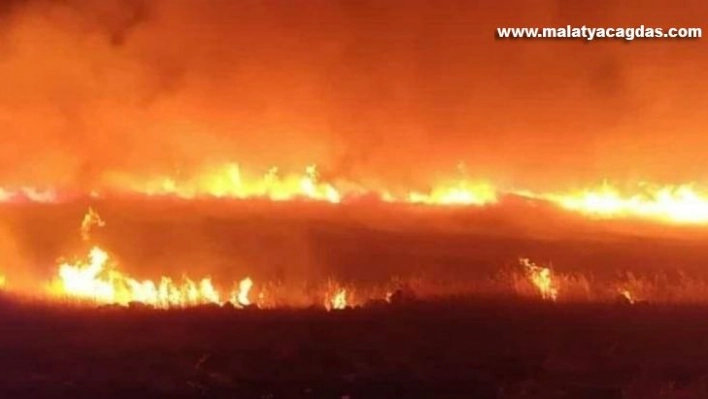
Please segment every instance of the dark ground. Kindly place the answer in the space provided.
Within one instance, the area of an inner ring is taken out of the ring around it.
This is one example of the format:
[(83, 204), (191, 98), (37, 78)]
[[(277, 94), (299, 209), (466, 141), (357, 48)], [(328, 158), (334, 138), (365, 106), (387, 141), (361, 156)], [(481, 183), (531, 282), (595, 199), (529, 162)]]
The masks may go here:
[(166, 397), (295, 398), (319, 397), (384, 398), (398, 397), (513, 398), (601, 398), (706, 397), (708, 376), (708, 308), (538, 303), (534, 302), (485, 302), (461, 299), (447, 302), (433, 302), (326, 313), (318, 310), (280, 311), (205, 309), (166, 312), (141, 309), (56, 309), (5, 303), (0, 315), (0, 397), (80, 397), (109, 398)]
[[(518, 299), (433, 301), (396, 307), (368, 308), (329, 313), (313, 310), (250, 310), (202, 309), (163, 312), (134, 309), (73, 309), (21, 304), (4, 299), (0, 310), (0, 398), (68, 397), (113, 398), (163, 397), (295, 398), (299, 397), (364, 398), (420, 397), (503, 398), (708, 398), (708, 307), (641, 305), (550, 303)], [(249, 274), (255, 280), (334, 277), (343, 282), (384, 281), (392, 276), (445, 277), (465, 281), (492, 274), (521, 255), (553, 263), (555, 271), (611, 276), (626, 270), (649, 275), (681, 269), (705, 277), (708, 252), (706, 229), (592, 220), (513, 198), (491, 209), (439, 210), (366, 203), (336, 207), (319, 204), (280, 204), (159, 201), (78, 202), (64, 205), (8, 205), (0, 208), (0, 253), (9, 284), (52, 277), (58, 256), (85, 254), (85, 244), (79, 241), (78, 225), (89, 203), (94, 206), (108, 223), (93, 238), (119, 258), (121, 269), (137, 276), (151, 278), (157, 273), (199, 275), (212, 274), (216, 281), (235, 281)]]

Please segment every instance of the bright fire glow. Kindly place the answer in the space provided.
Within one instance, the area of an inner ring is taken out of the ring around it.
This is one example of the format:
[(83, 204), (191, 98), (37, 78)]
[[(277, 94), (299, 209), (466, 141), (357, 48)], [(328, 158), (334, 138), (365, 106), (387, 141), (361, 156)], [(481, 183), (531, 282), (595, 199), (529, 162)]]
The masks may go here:
[(605, 184), (598, 189), (588, 189), (565, 195), (551, 194), (539, 196), (554, 202), (567, 209), (606, 218), (627, 217), (633, 217), (679, 223), (708, 223), (708, 196), (701, 194), (694, 189), (692, 185), (666, 186), (654, 187), (656, 186), (643, 185), (640, 193), (624, 195), (615, 187)]
[[(52, 293), (55, 295), (103, 304), (113, 304), (126, 305), (136, 302), (160, 308), (195, 306), (205, 304), (223, 304), (222, 296), (212, 283), (210, 278), (204, 278), (197, 282), (185, 277), (178, 283), (165, 276), (161, 277), (158, 282), (147, 280), (140, 281), (120, 272), (115, 268), (116, 264), (105, 250), (94, 245), (90, 250), (86, 259), (70, 262), (66, 261), (59, 264), (58, 279), (52, 287)], [(238, 290), (228, 296), (241, 306), (250, 306), (249, 293), (254, 283), (249, 277), (240, 282)], [(101, 226), (106, 225), (94, 209), (89, 209), (83, 219), (81, 227), (82, 238), (87, 241), (90, 237), (91, 226)]]
[(497, 201), (497, 194), (494, 188), (486, 184), (469, 184), (465, 182), (461, 182), (454, 185), (446, 185), (434, 187), (429, 193), (411, 192), (408, 196), (408, 201), (412, 203), (419, 203), (431, 205), (483, 205), (493, 203)]
[(558, 295), (558, 290), (555, 283), (550, 269), (546, 267), (538, 266), (526, 258), (521, 258), (519, 261), (524, 268), (529, 279), (538, 290), (543, 299), (555, 301)]
[[(695, 184), (663, 185), (641, 184), (632, 191), (621, 190), (610, 184), (572, 191), (536, 191), (521, 187), (503, 191), (488, 181), (468, 179), (465, 166), (461, 166), (457, 179), (442, 179), (429, 185), (429, 189), (378, 186), (340, 179), (330, 180), (323, 178), (318, 167), (314, 164), (297, 173), (282, 172), (277, 166), (257, 173), (245, 172), (239, 164), (232, 162), (196, 170), (191, 173), (180, 171), (174, 173), (139, 177), (126, 174), (106, 173), (98, 184), (83, 193), (93, 198), (121, 194), (151, 196), (166, 196), (184, 199), (206, 198), (259, 199), (274, 201), (310, 200), (336, 204), (364, 196), (390, 203), (409, 203), (430, 206), (487, 206), (495, 204), (505, 195), (516, 195), (550, 202), (564, 209), (598, 218), (637, 218), (671, 223), (696, 224), (708, 224), (708, 191), (697, 189)], [(32, 201), (37, 202), (55, 202), (62, 198), (56, 189), (40, 189), (28, 187), (0, 188), (0, 202)], [(82, 231), (104, 222), (89, 214)]]
[(250, 198), (262, 198), (274, 201), (283, 201), (301, 198), (334, 203), (340, 202), (342, 195), (333, 185), (320, 181), (319, 171), (315, 165), (311, 165), (306, 168), (303, 174), (292, 174), (282, 175), (278, 167), (272, 167), (263, 175), (259, 177), (245, 176), (239, 165), (235, 163), (229, 163), (220, 167), (210, 169), (194, 176), (178, 179), (163, 176), (145, 180), (137, 180), (123, 176), (111, 176), (108, 186), (110, 191), (128, 191), (154, 196), (174, 196), (187, 199), (202, 197), (229, 198), (243, 199)]
[(340, 289), (335, 290), (333, 294), (326, 299), (325, 307), (329, 310), (341, 310), (346, 309), (348, 305), (347, 290), (343, 288), (338, 288)]
[(99, 214), (92, 208), (89, 209), (82, 220), (81, 227), (81, 236), (84, 241), (89, 241), (90, 239), (91, 230), (94, 226), (97, 227), (101, 227), (105, 226), (105, 222), (101, 218)]
[(452, 184), (434, 185), (429, 191), (411, 190), (404, 190), (398, 195), (392, 194), (392, 190), (380, 187), (365, 187), (361, 184), (349, 181), (339, 181), (335, 184), (323, 180), (316, 165), (307, 166), (303, 173), (283, 174), (279, 168), (273, 167), (261, 175), (249, 175), (243, 172), (241, 167), (234, 162), (222, 166), (208, 169), (194, 175), (180, 178), (161, 176), (148, 179), (136, 179), (125, 176), (109, 176), (105, 190), (111, 192), (123, 192), (136, 193), (151, 196), (172, 196), (188, 199), (204, 197), (247, 199), (248, 198), (259, 198), (277, 201), (304, 199), (333, 203), (339, 203), (348, 197), (354, 197), (364, 195), (376, 197), (385, 202), (415, 203), (430, 205), (483, 205), (496, 202), (497, 194), (493, 186), (483, 183), (473, 183), (463, 179)]
[(231, 301), (244, 307), (249, 306), (252, 304), (249, 298), (249, 293), (253, 285), (253, 281), (248, 277), (240, 281), (236, 297)]
[(56, 295), (103, 304), (112, 304), (127, 305), (134, 301), (160, 308), (194, 306), (204, 304), (221, 304), (221, 296), (208, 277), (197, 282), (185, 277), (180, 284), (167, 277), (163, 277), (157, 282), (150, 280), (139, 281), (121, 273), (115, 269), (110, 257), (102, 248), (94, 247), (90, 250), (87, 261), (64, 262), (59, 267), (59, 280), (53, 288)]
[(629, 290), (623, 289), (619, 291), (619, 294), (630, 304), (634, 304), (635, 302), (634, 298)]

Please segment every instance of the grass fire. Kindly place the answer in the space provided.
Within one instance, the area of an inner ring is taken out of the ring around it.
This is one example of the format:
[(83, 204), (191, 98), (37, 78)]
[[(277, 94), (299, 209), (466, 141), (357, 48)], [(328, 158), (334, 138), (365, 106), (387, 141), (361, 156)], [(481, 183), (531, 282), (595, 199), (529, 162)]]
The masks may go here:
[(667, 0), (574, 2), (555, 0), (492, 2), (459, 1), (231, 0), (0, 0), (0, 325), (0, 398), (324, 398), (635, 399), (708, 397), (708, 166), (708, 112), (708, 54), (702, 33), (708, 14), (708, 1), (688, 0), (677, 6)]

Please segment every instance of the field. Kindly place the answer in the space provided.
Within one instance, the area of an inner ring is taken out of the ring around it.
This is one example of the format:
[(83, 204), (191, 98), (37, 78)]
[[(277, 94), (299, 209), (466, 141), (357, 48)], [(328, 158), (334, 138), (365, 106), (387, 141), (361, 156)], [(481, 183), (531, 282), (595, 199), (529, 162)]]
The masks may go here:
[[(613, 398), (705, 397), (708, 392), (708, 315), (705, 265), (708, 254), (701, 228), (669, 227), (638, 222), (598, 221), (511, 198), (497, 208), (440, 210), (366, 203), (337, 207), (315, 204), (230, 203), (129, 200), (91, 203), (107, 221), (94, 240), (115, 253), (123, 270), (151, 278), (160, 274), (212, 275), (216, 281), (232, 281), (249, 274), (256, 281), (323, 281), (330, 278), (357, 287), (375, 286), (395, 278), (419, 282), (426, 294), (399, 304), (384, 303), (331, 312), (317, 307), (294, 309), (234, 309), (215, 306), (167, 311), (144, 308), (97, 307), (77, 308), (5, 295), (0, 303), (0, 395), (4, 397), (224, 397), (269, 398), (316, 397)], [(89, 202), (59, 205), (8, 205), (0, 209), (3, 225), (2, 256), (10, 290), (16, 282), (26, 292), (32, 282), (49, 280), (56, 271), (56, 258), (82, 253), (77, 226)], [(562, 286), (557, 303), (512, 290), (488, 295), (474, 289), (452, 296), (449, 284), (475, 288), (507, 268), (515, 268), (520, 255), (551, 264), (558, 275), (581, 276), (594, 292), (609, 292), (606, 296), (581, 297)], [(649, 285), (641, 303), (629, 304), (615, 301), (609, 284), (629, 272)], [(681, 291), (690, 291), (683, 301), (671, 300)], [(675, 286), (668, 295), (658, 281)]]
[(708, 369), (708, 309), (696, 307), (653, 307), (515, 302), (450, 301), (382, 308), (328, 312), (309, 310), (238, 311), (216, 308), (161, 312), (141, 309), (63, 310), (16, 304), (2, 308), (0, 392), (6, 397), (242, 397), (251, 398), (332, 397), (446, 397), (509, 398), (612, 398), (706, 397)]

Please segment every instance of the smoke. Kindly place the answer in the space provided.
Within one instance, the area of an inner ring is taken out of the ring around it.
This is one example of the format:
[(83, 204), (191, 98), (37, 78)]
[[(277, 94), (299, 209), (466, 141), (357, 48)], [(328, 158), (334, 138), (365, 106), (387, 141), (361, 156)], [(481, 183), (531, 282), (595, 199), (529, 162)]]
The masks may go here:
[(512, 185), (564, 185), (606, 179), (706, 180), (703, 131), (707, 121), (705, 40), (612, 42), (552, 41), (501, 41), (494, 38), (495, 27), (512, 26), (699, 26), (706, 20), (708, 4), (697, 0), (675, 7), (668, 1), (643, 2), (641, 8), (610, 0), (584, 5), (559, 1), (449, 2), (420, 1), (290, 1), (88, 0), (14, 0), (0, 6), (0, 180), (5, 184), (45, 184), (87, 187), (115, 171), (143, 174), (184, 170), (234, 160), (252, 168), (264, 169), (272, 165), (297, 169), (314, 162), (330, 175), (346, 178), (418, 183), (455, 173), (455, 164), (464, 160), (471, 174)]

